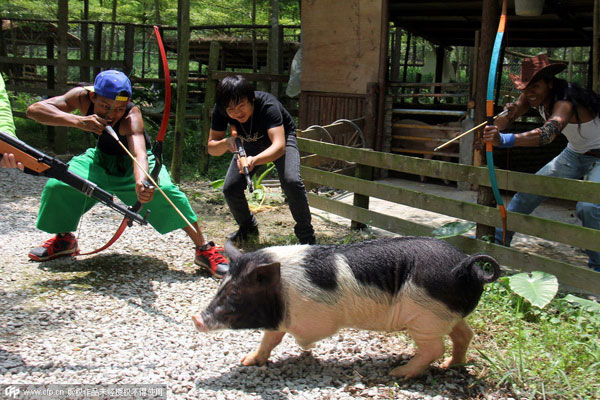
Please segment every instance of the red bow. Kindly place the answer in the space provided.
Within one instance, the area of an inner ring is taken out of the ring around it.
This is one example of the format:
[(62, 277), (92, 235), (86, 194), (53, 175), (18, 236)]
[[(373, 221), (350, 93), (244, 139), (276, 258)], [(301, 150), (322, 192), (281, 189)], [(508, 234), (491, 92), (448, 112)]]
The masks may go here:
[[(160, 127), (152, 151), (155, 158), (155, 164), (150, 174), (156, 182), (163, 164), (162, 154), (163, 148), (163, 142), (167, 129), (170, 115), (171, 101), (171, 96), (170, 75), (166, 53), (160, 32), (158, 26), (154, 26), (153, 33), (156, 37), (161, 57), (161, 62), (163, 67), (165, 84), (165, 94), (164, 109)], [(133, 222), (129, 217), (124, 218), (117, 230), (110, 240), (103, 246), (93, 251), (85, 253), (80, 253), (80, 255), (88, 255), (95, 254), (106, 249), (119, 239), (127, 226), (131, 226)], [(142, 206), (139, 201), (129, 208), (130, 210), (137, 213)]]

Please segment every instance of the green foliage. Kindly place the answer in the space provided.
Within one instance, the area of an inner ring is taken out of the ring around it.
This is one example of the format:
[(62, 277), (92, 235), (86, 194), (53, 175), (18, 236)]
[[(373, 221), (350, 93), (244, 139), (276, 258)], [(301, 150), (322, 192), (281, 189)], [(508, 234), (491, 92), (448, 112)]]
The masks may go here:
[(488, 380), (498, 386), (511, 388), (517, 398), (573, 399), (571, 398), (592, 399), (598, 398), (599, 391), (597, 377), (600, 372), (600, 343), (597, 338), (600, 327), (600, 313), (591, 311), (579, 304), (597, 303), (570, 295), (563, 298), (557, 297), (548, 303), (544, 309), (523, 307), (522, 298), (511, 291), (508, 280), (502, 280), (486, 287), (478, 308), (471, 318), (470, 323), (475, 329), (484, 332), (489, 339), (475, 345), (484, 363), (483, 369), (489, 369)]
[(454, 236), (458, 236), (466, 233), (475, 227), (477, 225), (473, 222), (469, 221), (454, 221), (456, 222), (447, 223), (436, 229), (432, 232), (435, 237), (441, 239), (449, 238)]
[[(270, 162), (266, 164), (264, 171), (259, 174), (255, 173), (252, 179), (253, 183), (253, 193), (251, 193), (248, 200), (250, 205), (256, 205), (260, 206), (264, 202), (266, 193), (266, 187), (262, 183), (267, 176), (273, 171), (275, 167), (274, 163)], [(223, 186), (224, 182), (224, 178), (220, 178), (211, 182), (211, 186), (215, 189), (219, 189)]]
[[(499, 387), (506, 387), (513, 391), (516, 398), (591, 399), (600, 398), (597, 377), (600, 372), (600, 342), (597, 337), (600, 330), (600, 303), (569, 294), (563, 298), (557, 297), (558, 282), (555, 276), (535, 270), (532, 274), (522, 273), (499, 279), (496, 283), (486, 286), (478, 308), (471, 318), (471, 325), (493, 339), (474, 345), (482, 359), (480, 369), (490, 371), (486, 380)], [(466, 233), (473, 226), (468, 223), (452, 222), (433, 231), (437, 237), (446, 238)]]
[(543, 309), (554, 297), (558, 291), (558, 281), (555, 276), (544, 272), (534, 271), (530, 274), (526, 273), (517, 274), (509, 277), (509, 284), (511, 289), (517, 294), (523, 297), (533, 305)]
[(600, 304), (594, 301), (583, 299), (579, 297), (569, 294), (564, 298), (565, 300), (578, 305), (580, 306), (586, 311), (595, 313), (600, 314)]
[[(190, 2), (190, 17), (192, 25), (209, 24), (252, 24), (252, 0), (199, 0)], [(14, 17), (56, 19), (58, 1), (34, 0), (4, 0), (2, 8), (3, 17), (7, 18)], [(122, 0), (118, 1), (117, 18), (118, 22), (147, 23), (155, 23), (155, 0)], [(89, 0), (89, 20), (111, 21), (113, 0)], [(280, 24), (300, 24), (299, 0), (280, 0)], [(177, 25), (177, 1), (159, 0), (159, 12), (162, 24), (171, 25)], [(270, 0), (256, 0), (256, 24), (270, 24)], [(83, 1), (69, 1), (69, 19), (80, 19), (83, 13)]]

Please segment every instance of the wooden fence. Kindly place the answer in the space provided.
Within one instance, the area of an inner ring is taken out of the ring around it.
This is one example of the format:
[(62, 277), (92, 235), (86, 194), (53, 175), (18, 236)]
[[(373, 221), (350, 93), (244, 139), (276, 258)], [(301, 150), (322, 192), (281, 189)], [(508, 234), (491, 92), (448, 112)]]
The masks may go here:
[[(498, 209), (477, 204), (410, 190), (357, 177), (370, 175), (364, 172), (372, 167), (431, 177), (488, 186), (489, 178), (486, 168), (378, 152), (368, 149), (354, 148), (303, 138), (299, 131), (299, 148), (301, 152), (356, 163), (356, 176), (347, 176), (326, 171), (303, 164), (301, 170), (303, 180), (355, 193), (354, 205), (309, 193), (310, 206), (351, 219), (355, 223), (367, 224), (400, 234), (432, 236), (432, 227), (376, 212), (368, 209), (368, 198), (373, 197), (490, 226), (502, 226)], [(458, 236), (446, 239), (467, 253), (483, 252), (493, 256), (503, 265), (515, 270), (529, 271), (540, 270), (556, 275), (561, 284), (587, 292), (600, 293), (600, 274), (588, 268), (573, 265), (538, 255), (490, 243), (466, 236)], [(546, 177), (504, 170), (496, 170), (500, 189), (531, 193), (570, 200), (600, 203), (600, 183), (559, 178)], [(508, 212), (508, 226), (511, 230), (585, 249), (600, 251), (600, 231), (533, 216)]]

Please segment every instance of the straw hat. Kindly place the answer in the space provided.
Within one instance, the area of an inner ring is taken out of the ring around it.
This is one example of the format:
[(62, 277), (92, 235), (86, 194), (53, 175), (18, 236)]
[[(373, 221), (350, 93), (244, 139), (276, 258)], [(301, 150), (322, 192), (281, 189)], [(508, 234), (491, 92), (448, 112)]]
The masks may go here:
[(547, 54), (542, 54), (540, 55), (523, 59), (521, 65), (521, 76), (509, 74), (512, 81), (516, 89), (523, 90), (538, 77), (543, 76), (553, 76), (564, 70), (567, 65), (563, 63), (551, 63), (551, 62)]

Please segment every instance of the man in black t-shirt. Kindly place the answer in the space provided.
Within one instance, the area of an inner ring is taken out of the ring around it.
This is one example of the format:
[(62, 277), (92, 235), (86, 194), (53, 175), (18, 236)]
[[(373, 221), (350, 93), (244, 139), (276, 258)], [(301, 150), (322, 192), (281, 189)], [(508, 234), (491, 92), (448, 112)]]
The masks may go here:
[[(212, 113), (212, 120), (208, 143), (208, 151), (210, 155), (219, 156), (228, 151), (236, 152), (235, 136), (242, 138), (247, 157), (247, 164), (252, 176), (258, 166), (271, 162), (275, 164), (283, 191), (287, 197), (291, 213), (296, 223), (294, 230), (301, 244), (315, 244), (315, 239), (307, 197), (306, 190), (300, 175), (300, 159), (295, 132), (295, 124), (290, 114), (276, 98), (269, 93), (254, 90), (253, 86), (241, 76), (225, 77), (217, 87), (215, 106)], [(240, 166), (234, 156), (226, 176), (223, 191), (228, 205), (239, 226), (237, 231), (228, 236), (232, 241), (243, 242), (250, 236), (258, 236), (258, 225), (255, 217), (250, 211), (244, 193), (246, 182)], [(228, 124), (233, 135), (225, 138), (225, 134)]]

